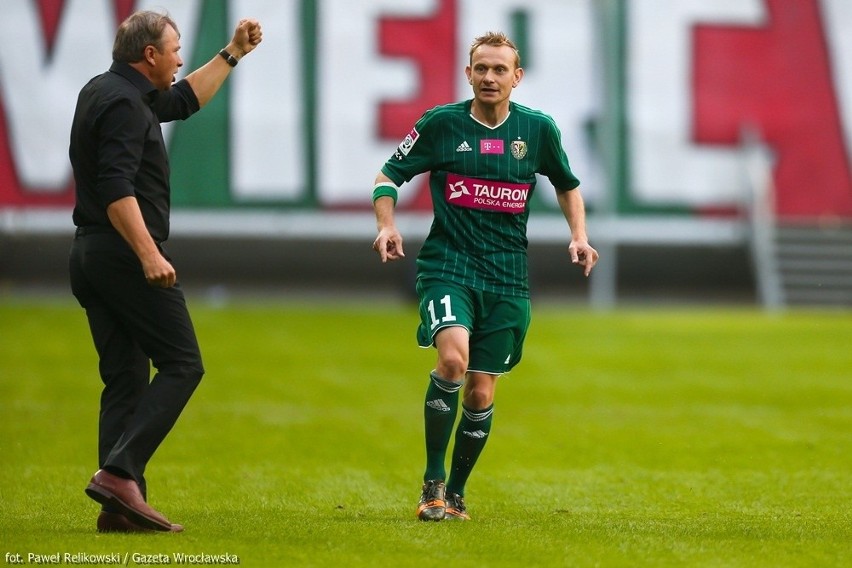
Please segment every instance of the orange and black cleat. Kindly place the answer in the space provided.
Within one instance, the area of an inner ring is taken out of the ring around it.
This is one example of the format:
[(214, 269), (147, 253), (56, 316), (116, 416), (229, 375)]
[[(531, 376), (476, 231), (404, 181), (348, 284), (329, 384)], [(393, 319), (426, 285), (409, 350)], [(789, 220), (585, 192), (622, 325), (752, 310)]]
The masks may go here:
[(446, 519), (462, 520), (470, 520), (470, 516), (467, 512), (463, 497), (456, 493), (447, 493), (445, 503), (446, 503), (445, 516)]
[(446, 510), (445, 493), (445, 485), (443, 481), (439, 480), (429, 480), (424, 483), (421, 496), (417, 510), (417, 517), (422, 521), (440, 521), (444, 519)]

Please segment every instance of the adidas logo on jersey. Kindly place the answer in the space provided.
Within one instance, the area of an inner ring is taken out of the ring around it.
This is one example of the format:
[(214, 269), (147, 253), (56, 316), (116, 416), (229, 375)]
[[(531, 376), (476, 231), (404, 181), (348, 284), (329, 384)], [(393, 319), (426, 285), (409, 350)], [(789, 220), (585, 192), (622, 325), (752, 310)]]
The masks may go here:
[(426, 406), (438, 411), (443, 412), (448, 412), (451, 410), (449, 406), (445, 404), (443, 400), (439, 399), (436, 399), (431, 401), (426, 402)]
[(468, 143), (467, 141), (463, 141), (457, 148), (456, 151), (459, 152), (468, 152), (472, 151), (472, 149)]
[(469, 437), (474, 438), (480, 439), (485, 438), (488, 434), (481, 430), (477, 430), (475, 431), (463, 431), (464, 434)]

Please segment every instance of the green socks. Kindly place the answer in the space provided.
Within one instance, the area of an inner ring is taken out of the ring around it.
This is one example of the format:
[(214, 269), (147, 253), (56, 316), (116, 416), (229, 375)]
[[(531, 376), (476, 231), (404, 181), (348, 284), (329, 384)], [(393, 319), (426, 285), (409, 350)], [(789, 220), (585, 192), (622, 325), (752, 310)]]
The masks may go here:
[[(447, 480), (445, 463), (447, 450), (459, 408), (459, 391), (463, 384), (445, 380), (431, 372), (424, 406), (426, 454), (427, 460), (424, 480)], [(463, 410), (461, 418), (456, 429), (450, 476), (447, 486), (447, 491), (464, 496), (464, 488), (469, 476), (489, 437), (492, 423), (493, 404), (486, 409), (474, 411), (461, 405)]]
[(454, 448), (452, 458), (451, 474), (446, 486), (447, 492), (464, 496), (464, 488), (470, 474), (489, 437), (492, 423), (493, 404), (486, 409), (474, 411), (463, 406), (463, 414), (456, 431)]
[(423, 481), (437, 479), (446, 480), (445, 459), (448, 445), (458, 411), (459, 390), (463, 382), (452, 382), (441, 378), (433, 372), (430, 375), (430, 382), (426, 393), (424, 410), (426, 453), (427, 463)]

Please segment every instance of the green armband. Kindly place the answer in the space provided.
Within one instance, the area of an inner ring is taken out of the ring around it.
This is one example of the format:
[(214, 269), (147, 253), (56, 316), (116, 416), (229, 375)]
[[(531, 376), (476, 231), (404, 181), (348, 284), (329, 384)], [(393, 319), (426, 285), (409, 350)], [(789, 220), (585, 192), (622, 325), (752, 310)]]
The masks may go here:
[(372, 198), (373, 202), (380, 197), (385, 196), (391, 197), (393, 200), (395, 206), (398, 198), (398, 193), (397, 188), (393, 184), (387, 183), (380, 183), (375, 186), (373, 192)]

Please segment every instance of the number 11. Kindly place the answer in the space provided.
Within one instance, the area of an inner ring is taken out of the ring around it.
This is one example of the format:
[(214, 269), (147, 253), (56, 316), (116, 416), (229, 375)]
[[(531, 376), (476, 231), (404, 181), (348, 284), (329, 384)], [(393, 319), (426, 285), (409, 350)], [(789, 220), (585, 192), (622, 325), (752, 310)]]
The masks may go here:
[(430, 329), (433, 330), (441, 323), (456, 321), (456, 316), (452, 314), (451, 299), (449, 295), (445, 295), (439, 302), (444, 306), (444, 315), (440, 320), (436, 317), (434, 300), (430, 300), (426, 310), (428, 310), (431, 322)]

